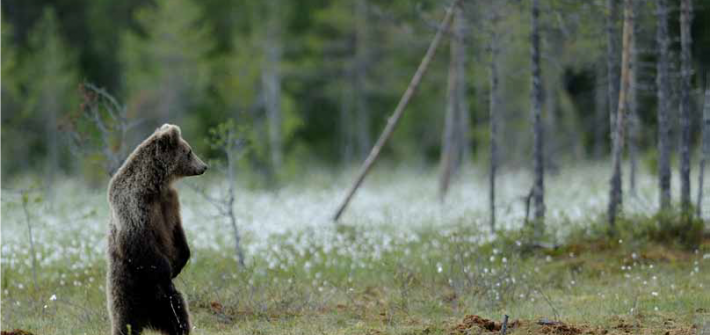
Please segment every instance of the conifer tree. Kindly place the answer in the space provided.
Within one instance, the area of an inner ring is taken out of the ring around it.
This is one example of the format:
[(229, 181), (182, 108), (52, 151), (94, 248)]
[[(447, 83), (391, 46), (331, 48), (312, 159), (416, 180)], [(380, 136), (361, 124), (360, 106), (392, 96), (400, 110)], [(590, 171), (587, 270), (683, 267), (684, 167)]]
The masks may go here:
[(76, 63), (74, 57), (60, 35), (60, 26), (56, 15), (51, 8), (47, 8), (40, 19), (30, 31), (27, 56), (21, 60), (18, 76), (15, 80), (19, 80), (23, 88), (22, 104), (23, 108), (22, 115), (32, 118), (35, 122), (32, 128), (37, 131), (34, 135), (27, 134), (43, 144), (44, 151), (45, 183), (50, 191), (59, 167), (61, 147), (58, 128), (59, 120), (73, 105), (77, 83)]
[[(6, 20), (2, 20), (1, 44), (2, 61), (0, 87), (2, 106), (3, 119), (0, 132), (2, 147), (2, 152), (9, 157), (28, 157), (27, 153), (28, 147), (15, 145), (12, 139), (17, 138), (21, 135), (15, 126), (15, 122), (18, 118), (19, 102), (19, 87), (17, 78), (18, 62), (16, 47), (12, 38), (13, 30)], [(10, 164), (2, 163), (2, 174), (7, 176), (9, 173)]]
[(150, 127), (163, 122), (181, 123), (189, 111), (202, 96), (208, 83), (209, 65), (206, 57), (212, 46), (212, 40), (209, 30), (202, 20), (201, 10), (193, 0), (157, 0), (154, 6), (145, 7), (137, 11), (135, 18), (141, 31), (128, 32), (123, 36), (122, 61), (124, 77), (123, 87), (129, 111), (133, 111), (140, 117), (145, 119)]

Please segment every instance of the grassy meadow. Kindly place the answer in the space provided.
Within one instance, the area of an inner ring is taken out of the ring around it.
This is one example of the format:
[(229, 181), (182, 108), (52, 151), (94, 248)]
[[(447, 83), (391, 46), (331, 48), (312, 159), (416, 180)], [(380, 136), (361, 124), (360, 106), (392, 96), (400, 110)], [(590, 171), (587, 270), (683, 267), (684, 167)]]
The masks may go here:
[[(524, 199), (531, 178), (524, 172), (507, 171), (499, 178), (498, 231), (493, 235), (488, 227), (486, 173), (473, 169), (463, 172), (443, 204), (437, 200), (435, 171), (383, 166), (374, 171), (338, 225), (329, 220), (352, 176), (315, 172), (276, 191), (256, 189), (240, 183), (235, 206), (247, 264), (241, 269), (236, 261), (231, 227), (189, 184), (204, 187), (214, 196), (220, 196), (220, 183), (207, 177), (179, 181), (183, 219), (193, 256), (175, 283), (187, 295), (195, 334), (476, 334), (499, 333), (504, 314), (510, 316), (508, 334), (710, 334), (710, 238), (696, 238), (694, 247), (660, 227), (677, 224), (656, 216), (655, 178), (647, 173), (640, 176), (637, 194), (626, 199), (624, 216), (613, 239), (609, 238), (603, 219), (606, 200), (608, 165), (591, 165), (567, 169), (548, 179), (546, 235), (534, 242), (523, 226), (525, 212)], [(51, 190), (19, 191), (34, 184), (30, 178), (2, 186), (2, 331), (20, 329), (36, 334), (106, 334), (110, 330), (105, 297), (105, 233), (108, 211), (104, 188), (91, 188), (77, 180), (67, 179)]]

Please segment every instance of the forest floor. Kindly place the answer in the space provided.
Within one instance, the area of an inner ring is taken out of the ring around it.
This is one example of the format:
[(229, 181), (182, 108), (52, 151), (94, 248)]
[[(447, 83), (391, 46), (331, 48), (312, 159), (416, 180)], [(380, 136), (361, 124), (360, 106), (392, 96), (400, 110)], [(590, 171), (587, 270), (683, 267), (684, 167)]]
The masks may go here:
[[(189, 302), (195, 334), (498, 334), (504, 315), (509, 315), (507, 334), (681, 334), (710, 335), (710, 237), (672, 221), (674, 216), (650, 216), (656, 198), (653, 175), (640, 175), (638, 197), (625, 199), (623, 216), (612, 239), (600, 214), (605, 206), (606, 183), (589, 183), (606, 177), (605, 167), (573, 169), (549, 179), (548, 216), (544, 235), (533, 240), (525, 229), (521, 185), (530, 185), (529, 175), (510, 173), (501, 179), (498, 233), (492, 236), (488, 231), (486, 198), (480, 190), (485, 174), (470, 173), (454, 187), (445, 205), (437, 201), (435, 175), (397, 172), (375, 173), (355, 200), (339, 226), (328, 219), (349, 179), (309, 179), (276, 192), (240, 187), (236, 209), (243, 235), (246, 268), (238, 267), (228, 225), (197, 194), (180, 185), (185, 230), (192, 249), (192, 258), (175, 282)], [(104, 189), (87, 187), (83, 182), (69, 180), (55, 189), (56, 197), (38, 193), (20, 194), (22, 183), (2, 185), (0, 330), (17, 334), (108, 334), (110, 328), (105, 296), (105, 234), (108, 211)]]
[[(587, 240), (556, 247), (527, 249), (520, 241), (497, 241), (474, 248), (467, 246), (464, 229), (443, 236), (430, 232), (425, 236), (438, 247), (429, 249), (427, 242), (412, 242), (403, 250), (391, 250), (377, 261), (357, 263), (333, 250), (327, 252), (317, 251), (299, 260), (294, 268), (265, 270), (257, 266), (240, 271), (235, 269), (233, 258), (207, 254), (198, 264), (189, 264), (176, 283), (188, 296), (195, 334), (499, 334), (504, 314), (509, 316), (507, 334), (710, 334), (710, 239), (705, 238), (699, 247), (691, 249), (653, 242)], [(98, 261), (68, 284), (62, 275), (39, 275), (37, 288), (32, 285), (31, 273), (19, 272), (3, 267), (2, 329), (8, 334), (23, 334), (17, 328), (33, 334), (104, 334), (108, 332), (102, 276), (106, 264)], [(24, 276), (29, 287), (10, 285)], [(59, 269), (42, 269), (48, 273), (66, 273)], [(443, 257), (441, 251), (454, 253), (452, 257)]]

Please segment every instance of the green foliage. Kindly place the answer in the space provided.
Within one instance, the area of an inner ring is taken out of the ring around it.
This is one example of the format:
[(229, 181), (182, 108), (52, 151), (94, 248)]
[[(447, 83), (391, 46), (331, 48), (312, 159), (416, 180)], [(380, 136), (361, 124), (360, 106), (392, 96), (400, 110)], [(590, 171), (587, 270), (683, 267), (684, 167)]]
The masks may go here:
[[(12, 29), (3, 21), (2, 51), (3, 55), (2, 74), (3, 79), (2, 92), (4, 116), (2, 124), (3, 150), (4, 157), (26, 157), (25, 161), (3, 159), (3, 173), (11, 173), (38, 165), (56, 165), (60, 161), (52, 161), (51, 150), (59, 150), (68, 157), (66, 148), (56, 148), (62, 144), (56, 135), (58, 131), (58, 120), (70, 110), (77, 100), (74, 92), (77, 86), (77, 67), (75, 53), (70, 50), (60, 32), (58, 19), (52, 8), (45, 8), (40, 19), (29, 33), (27, 49), (20, 52), (13, 43)], [(57, 169), (58, 165), (50, 168)]]
[(123, 35), (121, 56), (124, 73), (124, 90), (131, 113), (144, 118), (155, 118), (160, 121), (185, 122), (188, 133), (197, 116), (186, 118), (187, 114), (199, 100), (209, 82), (209, 64), (207, 60), (208, 53), (213, 47), (209, 27), (203, 23), (201, 8), (193, 0), (157, 0), (153, 6), (140, 8), (134, 15), (140, 30), (127, 32)]
[[(21, 76), (26, 92), (25, 103), (23, 111), (24, 116), (32, 114), (36, 117), (50, 113), (62, 113), (70, 105), (69, 101), (76, 102), (76, 97), (73, 93), (77, 86), (77, 77), (74, 56), (59, 33), (59, 24), (54, 10), (47, 8), (44, 13), (41, 20), (30, 34), (29, 41), (30, 52), (28, 58), (23, 60), (23, 71)], [(48, 109), (55, 109), (49, 113)]]
[[(35, 169), (45, 165), (49, 144), (46, 106), (56, 106), (58, 117), (77, 107), (76, 83), (82, 78), (105, 88), (128, 106), (128, 119), (146, 121), (130, 135), (134, 145), (163, 122), (178, 123), (199, 152), (208, 129), (235, 116), (247, 127), (253, 150), (248, 154), (249, 170), (272, 175), (293, 176), (314, 160), (329, 166), (346, 162), (347, 131), (368, 133), (370, 146), (399, 100), (435, 32), (434, 27), (443, 16), (445, 5), (438, 1), (376, 0), (338, 1), (306, 0), (295, 3), (283, 0), (279, 2), (211, 0), (129, 0), (13, 1), (3, 7), (2, 48), (3, 152), (12, 157), (26, 157), (25, 162), (4, 161), (3, 174)], [(489, 47), (494, 29), (500, 52), (498, 58), (500, 73), (500, 130), (503, 165), (522, 165), (529, 158), (529, 1), (469, 2), (463, 3), (470, 27), (467, 43), (467, 98), (470, 104), (472, 157), (484, 161), (488, 138)], [(594, 71), (606, 51), (605, 21), (606, 9), (603, 2), (553, 0), (544, 2), (541, 20), (543, 32), (543, 81), (549, 94), (544, 114), (551, 151), (577, 159), (589, 147), (596, 124), (592, 124), (591, 91), (595, 89)], [(383, 153), (384, 158), (430, 163), (438, 161), (446, 98), (449, 45), (445, 38), (424, 80)], [(262, 79), (268, 65), (265, 58), (267, 22), (274, 16), (279, 24), (281, 88), (282, 131), (284, 158), (283, 171), (269, 171), (269, 153)], [(709, 53), (708, 15), (710, 9), (696, 4), (693, 34), (695, 73), (707, 73)], [(655, 99), (641, 97), (642, 151), (655, 152)], [(653, 48), (654, 4), (650, 2), (638, 5), (641, 50)], [(362, 103), (367, 127), (357, 130), (353, 117)], [(62, 161), (62, 169), (71, 172), (81, 169), (83, 162)], [(643, 86), (652, 82), (653, 71), (641, 66)], [(654, 57), (641, 53), (642, 62), (653, 63)], [(490, 22), (492, 12), (499, 11), (499, 23)], [(366, 13), (360, 18), (357, 7), (365, 2)], [(362, 82), (353, 81), (354, 74), (362, 75)]]
[(243, 125), (237, 125), (233, 119), (230, 119), (208, 130), (209, 138), (206, 140), (211, 149), (226, 152), (232, 152), (237, 149), (241, 149), (248, 146), (248, 143), (244, 143), (245, 134), (247, 133), (247, 127)]
[(592, 223), (586, 227), (574, 230), (568, 237), (569, 244), (576, 244), (592, 242), (605, 245), (610, 248), (618, 247), (620, 243), (629, 243), (636, 246), (651, 243), (675, 248), (679, 247), (693, 250), (702, 244), (704, 237), (704, 221), (694, 217), (689, 218), (674, 209), (669, 211), (662, 212), (652, 215), (627, 215), (620, 218), (617, 222), (615, 229), (611, 231), (608, 224), (604, 218)]
[[(8, 115), (9, 110), (15, 113), (20, 107), (18, 106), (20, 95), (20, 88), (17, 79), (18, 67), (17, 50), (12, 42), (12, 27), (3, 19), (1, 28), (2, 30), (1, 43), (2, 61), (0, 89), (4, 115)], [(9, 144), (13, 142), (8, 139), (14, 139), (19, 135), (4, 117), (0, 134), (2, 138), (2, 151), (7, 154), (11, 152), (18, 153), (19, 150), (26, 150), (23, 148), (18, 148)], [(11, 169), (10, 165), (5, 158), (2, 164), (2, 174), (7, 176)]]
[(3, 79), (1, 84), (2, 88), (3, 100), (6, 106), (9, 104), (17, 103), (15, 100), (20, 93), (18, 92), (19, 88), (16, 82), (16, 73), (18, 65), (17, 50), (14, 43), (12, 43), (13, 37), (13, 30), (11, 25), (6, 21), (2, 21), (1, 31), (2, 55), (2, 75)]

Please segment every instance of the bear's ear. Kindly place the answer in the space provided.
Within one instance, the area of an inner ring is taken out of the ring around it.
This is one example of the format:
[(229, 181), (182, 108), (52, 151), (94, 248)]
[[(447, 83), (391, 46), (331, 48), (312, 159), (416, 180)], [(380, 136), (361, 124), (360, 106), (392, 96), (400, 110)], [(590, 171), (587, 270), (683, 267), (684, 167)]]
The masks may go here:
[(154, 133), (157, 133), (166, 131), (171, 129), (172, 128), (176, 128), (179, 135), (181, 131), (179, 127), (178, 126), (166, 123), (156, 129)]
[(170, 148), (175, 148), (179, 143), (181, 136), (181, 131), (179, 127), (174, 125), (165, 124), (157, 130), (158, 134), (158, 141), (161, 147), (165, 149)]

